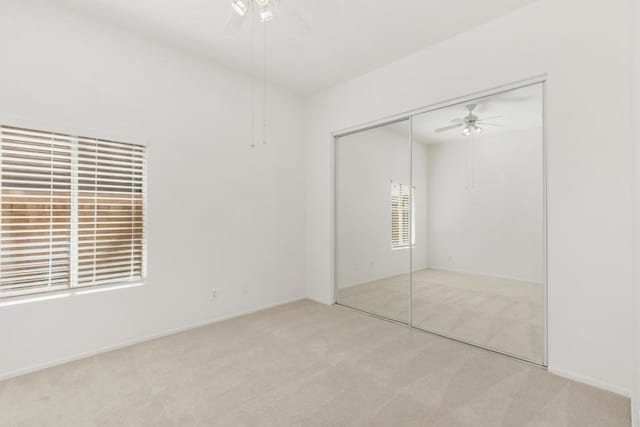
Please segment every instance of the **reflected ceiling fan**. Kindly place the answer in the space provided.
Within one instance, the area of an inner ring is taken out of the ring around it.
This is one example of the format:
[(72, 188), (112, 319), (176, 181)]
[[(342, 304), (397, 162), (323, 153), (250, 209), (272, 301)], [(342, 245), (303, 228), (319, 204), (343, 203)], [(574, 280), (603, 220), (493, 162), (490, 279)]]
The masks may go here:
[(440, 133), (462, 128), (462, 134), (465, 136), (479, 135), (483, 133), (485, 126), (498, 127), (503, 127), (503, 125), (489, 122), (491, 120), (502, 118), (502, 116), (485, 117), (481, 118), (474, 114), (474, 110), (478, 107), (478, 104), (470, 104), (465, 107), (468, 109), (468, 115), (462, 118), (455, 118), (450, 122), (454, 124), (439, 128), (435, 130), (436, 133)]
[(237, 33), (241, 28), (247, 16), (251, 16), (255, 12), (261, 23), (265, 23), (273, 20), (277, 17), (284, 16), (296, 26), (297, 31), (303, 35), (310, 35), (311, 28), (307, 21), (293, 8), (289, 0), (231, 0), (232, 11), (231, 16), (225, 28), (225, 34), (230, 35)]

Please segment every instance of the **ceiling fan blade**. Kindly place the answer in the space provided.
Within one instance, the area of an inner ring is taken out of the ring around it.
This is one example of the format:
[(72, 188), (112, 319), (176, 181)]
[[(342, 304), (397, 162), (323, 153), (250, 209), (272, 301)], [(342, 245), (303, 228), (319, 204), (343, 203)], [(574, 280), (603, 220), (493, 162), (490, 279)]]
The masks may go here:
[(291, 4), (291, 0), (282, 0), (278, 5), (278, 6), (293, 24), (295, 27), (296, 32), (305, 37), (311, 35), (311, 26), (300, 14)]
[(490, 117), (483, 117), (477, 120), (476, 122), (482, 122), (490, 120), (500, 119), (504, 117), (502, 116), (492, 116)]
[(481, 126), (485, 126), (500, 127), (505, 127), (505, 126), (501, 124), (489, 123), (477, 123)]
[(459, 128), (465, 125), (462, 123), (457, 124), (451, 125), (436, 129), (435, 132), (438, 133), (444, 132), (458, 128)]
[(464, 123), (464, 119), (462, 118), (455, 118), (451, 120), (451, 123)]
[(225, 35), (233, 35), (239, 32), (245, 19), (246, 15), (242, 16), (236, 13), (232, 9), (231, 15), (225, 27), (224, 31)]

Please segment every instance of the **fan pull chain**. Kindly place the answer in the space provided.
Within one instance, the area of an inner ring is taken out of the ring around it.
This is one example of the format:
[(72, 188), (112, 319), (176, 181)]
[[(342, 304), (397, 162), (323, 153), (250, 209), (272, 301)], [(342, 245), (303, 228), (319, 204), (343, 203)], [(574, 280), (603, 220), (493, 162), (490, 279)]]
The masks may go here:
[(251, 136), (250, 147), (255, 149), (255, 20), (254, 13), (251, 13)]
[(263, 145), (267, 143), (267, 133), (266, 135), (267, 127), (267, 69), (267, 24), (266, 22), (262, 24), (264, 28), (263, 41)]
[(476, 140), (476, 136), (475, 134), (470, 142), (471, 146), (471, 189), (475, 191), (476, 185), (476, 152), (477, 144), (475, 140)]

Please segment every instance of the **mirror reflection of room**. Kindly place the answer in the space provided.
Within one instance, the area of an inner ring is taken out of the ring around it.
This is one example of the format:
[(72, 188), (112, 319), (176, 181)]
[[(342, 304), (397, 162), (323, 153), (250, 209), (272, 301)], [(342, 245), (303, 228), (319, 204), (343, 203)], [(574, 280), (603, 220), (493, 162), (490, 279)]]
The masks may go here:
[[(426, 228), (426, 240), (415, 244), (426, 246), (424, 252), (414, 251), (413, 298), (413, 326), (520, 357), (540, 364), (544, 362), (544, 311), (545, 291), (542, 86), (535, 85), (414, 117), (413, 128), (413, 143), (427, 150), (414, 150), (414, 164), (427, 163), (427, 215), (417, 214), (418, 227)], [(414, 175), (415, 182), (423, 182), (424, 177)], [(425, 155), (427, 159), (419, 159), (416, 155)]]
[(540, 364), (545, 364), (545, 252), (542, 85), (533, 85), (492, 96), (416, 115), (412, 119), (340, 137), (337, 142), (336, 254), (337, 274), (337, 300), (341, 304)]
[[(339, 138), (337, 145), (337, 252), (337, 268), (338, 302), (345, 305), (400, 322), (408, 323), (410, 314), (410, 286), (411, 256), (409, 241), (412, 221), (410, 196), (411, 174), (411, 129), (409, 119), (356, 133)], [(425, 196), (424, 187), (420, 188)]]

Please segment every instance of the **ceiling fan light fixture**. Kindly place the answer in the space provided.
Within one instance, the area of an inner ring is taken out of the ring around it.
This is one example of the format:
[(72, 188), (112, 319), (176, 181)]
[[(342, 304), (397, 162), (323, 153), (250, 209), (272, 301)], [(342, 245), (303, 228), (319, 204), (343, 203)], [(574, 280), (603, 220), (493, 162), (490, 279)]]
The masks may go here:
[(245, 16), (248, 11), (249, 7), (247, 0), (233, 0), (231, 3), (233, 9), (237, 14), (241, 16)]
[(262, 23), (267, 22), (272, 20), (273, 19), (273, 15), (272, 11), (268, 9), (263, 9), (265, 10), (260, 11), (260, 19)]
[(468, 124), (463, 128), (462, 133), (465, 136), (480, 135), (483, 133), (483, 129), (474, 124)]
[(255, 0), (256, 3), (259, 7), (264, 8), (268, 6), (270, 2), (270, 0)]

